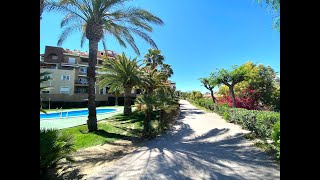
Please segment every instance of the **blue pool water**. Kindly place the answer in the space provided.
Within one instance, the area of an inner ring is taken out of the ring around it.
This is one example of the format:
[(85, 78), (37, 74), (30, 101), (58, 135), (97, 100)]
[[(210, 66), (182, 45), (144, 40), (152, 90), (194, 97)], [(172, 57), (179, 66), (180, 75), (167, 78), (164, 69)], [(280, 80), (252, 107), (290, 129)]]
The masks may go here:
[[(79, 110), (65, 111), (61, 113), (62, 112), (57, 112), (44, 114), (40, 114), (40, 119), (48, 119), (61, 118), (61, 114), (62, 116), (62, 118), (66, 118), (67, 114), (69, 118), (70, 117), (74, 117), (83, 116), (88, 116), (88, 109), (84, 110)], [(117, 110), (115, 109), (109, 109), (104, 108), (106, 109), (96, 109), (97, 114), (102, 114), (107, 113), (114, 112)]]

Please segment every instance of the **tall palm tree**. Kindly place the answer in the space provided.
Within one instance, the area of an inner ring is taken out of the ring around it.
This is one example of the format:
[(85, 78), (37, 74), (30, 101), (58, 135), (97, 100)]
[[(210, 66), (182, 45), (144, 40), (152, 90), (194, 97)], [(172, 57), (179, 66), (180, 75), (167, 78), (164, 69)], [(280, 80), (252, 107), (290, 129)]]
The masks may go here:
[(161, 19), (147, 11), (136, 7), (125, 7), (120, 5), (129, 0), (59, 0), (59, 2), (49, 1), (47, 5), (49, 10), (52, 10), (64, 13), (66, 15), (61, 22), (61, 27), (65, 27), (58, 41), (58, 45), (61, 45), (64, 40), (75, 30), (79, 30), (82, 32), (81, 45), (82, 46), (85, 40), (89, 39), (89, 65), (87, 73), (88, 79), (88, 107), (89, 113), (87, 121), (89, 132), (96, 131), (97, 129), (97, 124), (95, 100), (95, 84), (96, 80), (95, 73), (95, 68), (97, 61), (98, 43), (101, 39), (106, 50), (104, 38), (106, 33), (116, 38), (122, 46), (126, 47), (126, 41), (131, 46), (138, 55), (140, 55), (139, 50), (135, 43), (132, 33), (140, 37), (149, 43), (152, 47), (157, 48), (155, 43), (145, 31), (152, 32), (153, 28), (148, 24), (151, 23), (161, 25), (164, 23)]
[(131, 104), (131, 92), (133, 87), (141, 84), (140, 76), (141, 72), (137, 63), (136, 58), (132, 60), (128, 59), (123, 52), (122, 55), (117, 55), (116, 59), (114, 60), (105, 61), (100, 71), (106, 73), (99, 75), (98, 79), (99, 81), (99, 85), (101, 85), (101, 87), (105, 87), (109, 85), (110, 84), (112, 84), (112, 86), (118, 86), (123, 88), (124, 90), (124, 115), (128, 115), (132, 113)]
[(157, 66), (162, 65), (164, 60), (164, 56), (162, 54), (161, 56), (161, 51), (157, 49), (149, 49), (147, 54), (145, 54), (144, 59), (145, 57), (144, 62), (145, 64), (150, 67), (151, 70), (155, 69)]

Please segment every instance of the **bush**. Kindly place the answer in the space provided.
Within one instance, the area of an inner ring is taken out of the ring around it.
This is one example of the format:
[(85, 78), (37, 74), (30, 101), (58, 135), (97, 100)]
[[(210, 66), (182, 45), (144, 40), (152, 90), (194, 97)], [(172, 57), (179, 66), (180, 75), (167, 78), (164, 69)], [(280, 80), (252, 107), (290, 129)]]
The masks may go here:
[(270, 137), (271, 139), (271, 134), (275, 124), (278, 122), (280, 122), (280, 113), (273, 112), (269, 111), (259, 111), (256, 118), (257, 120), (256, 127), (257, 125), (257, 135), (261, 137)]
[(251, 131), (257, 135), (258, 137), (265, 138), (271, 138), (271, 133), (276, 123), (280, 122), (280, 113), (267, 111), (249, 110), (244, 109), (240, 108), (231, 108), (228, 110), (229, 114), (229, 121), (240, 125), (246, 129)]
[(280, 139), (280, 122), (276, 122), (278, 123), (274, 124), (272, 133), (271, 134), (272, 139), (276, 142)]
[(68, 156), (70, 153), (75, 151), (73, 137), (70, 135), (64, 134), (59, 131), (55, 129), (40, 129), (40, 175), (44, 174), (46, 172), (48, 168), (51, 168), (55, 166), (58, 161), (64, 158), (65, 158), (70, 161), (72, 161), (72, 159)]
[(226, 104), (222, 104), (222, 105), (219, 104), (215, 104), (214, 107), (214, 111), (220, 115), (221, 116), (225, 115), (225, 113), (229, 113), (229, 111), (230, 107)]

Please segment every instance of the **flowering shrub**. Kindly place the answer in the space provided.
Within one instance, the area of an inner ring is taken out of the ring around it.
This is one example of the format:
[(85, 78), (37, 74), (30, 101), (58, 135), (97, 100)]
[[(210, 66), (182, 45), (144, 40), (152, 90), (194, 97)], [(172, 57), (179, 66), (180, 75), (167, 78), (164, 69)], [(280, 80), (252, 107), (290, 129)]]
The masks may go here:
[[(239, 93), (238, 97), (236, 97), (236, 107), (239, 108), (244, 108), (248, 110), (254, 110), (261, 109), (258, 102), (260, 95), (254, 90), (250, 89), (246, 89)], [(218, 98), (218, 103), (223, 104), (228, 104), (231, 108), (233, 103), (231, 95), (225, 96), (227, 95), (221, 96), (223, 97)]]

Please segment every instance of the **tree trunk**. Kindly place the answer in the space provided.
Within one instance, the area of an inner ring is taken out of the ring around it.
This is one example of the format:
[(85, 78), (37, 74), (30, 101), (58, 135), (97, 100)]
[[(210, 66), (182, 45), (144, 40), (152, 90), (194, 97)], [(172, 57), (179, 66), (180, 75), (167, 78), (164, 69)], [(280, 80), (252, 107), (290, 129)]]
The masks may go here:
[(234, 91), (234, 86), (229, 86), (229, 88), (232, 98), (233, 103), (233, 107), (236, 108), (236, 101)]
[(213, 94), (213, 90), (211, 89), (210, 91), (213, 102), (216, 103), (215, 98)]
[(92, 132), (97, 130), (97, 121), (96, 114), (95, 95), (95, 84), (96, 80), (95, 73), (95, 68), (97, 61), (98, 41), (92, 40), (89, 39), (89, 65), (87, 73), (88, 81), (88, 107), (89, 113), (87, 123), (89, 132)]
[(130, 115), (132, 113), (131, 104), (131, 92), (132, 88), (125, 88), (124, 91), (124, 115)]
[(159, 118), (159, 120), (160, 124), (159, 122), (161, 129), (162, 130), (164, 126), (166, 121), (165, 122), (164, 116), (165, 118), (165, 111), (162, 109), (160, 109)]
[(118, 97), (119, 96), (115, 95), (115, 106), (118, 106)]
[(147, 107), (147, 109), (145, 111), (145, 115), (144, 128), (143, 130), (145, 135), (149, 135), (150, 129), (151, 116), (151, 112), (149, 107)]

